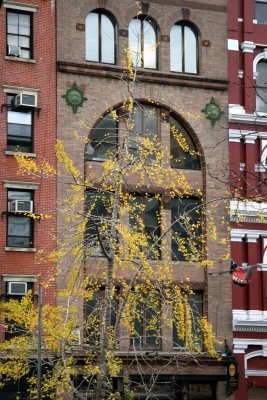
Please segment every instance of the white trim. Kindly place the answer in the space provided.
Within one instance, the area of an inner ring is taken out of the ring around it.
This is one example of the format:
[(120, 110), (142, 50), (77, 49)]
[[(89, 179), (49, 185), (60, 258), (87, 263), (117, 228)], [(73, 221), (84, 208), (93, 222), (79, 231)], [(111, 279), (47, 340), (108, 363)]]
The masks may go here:
[(11, 93), (18, 94), (22, 93), (29, 94), (35, 94), (39, 92), (39, 89), (23, 87), (15, 86), (6, 85), (2, 85), (3, 91), (5, 93)]
[(256, 48), (256, 44), (250, 41), (244, 41), (244, 42), (240, 44), (240, 46), (242, 50), (243, 54), (244, 52), (253, 53), (255, 48)]
[(229, 110), (229, 118), (228, 120), (229, 122), (240, 123), (255, 124), (260, 125), (267, 125), (267, 114), (263, 113), (245, 114), (239, 114), (230, 112), (230, 108)]
[(33, 12), (37, 12), (39, 7), (38, 5), (27, 4), (15, 2), (7, 0), (4, 0), (3, 2), (3, 6), (6, 8), (17, 9), (17, 10)]
[[(262, 230), (242, 229), (231, 229), (231, 241), (234, 242), (241, 242), (243, 238), (245, 238), (249, 239), (250, 238), (257, 239), (261, 236), (267, 237), (267, 230)], [(254, 242), (254, 240), (251, 241)]]
[(233, 51), (239, 51), (239, 41), (236, 39), (228, 39), (228, 50)]
[(267, 48), (264, 48), (262, 53), (260, 53), (254, 58), (253, 63), (253, 78), (256, 79), (257, 75), (257, 70), (256, 72), (258, 62), (263, 59), (267, 60)]
[(238, 77), (242, 79), (244, 76), (244, 71), (242, 70), (238, 70)]
[(267, 376), (267, 371), (263, 370), (248, 370), (247, 368), (248, 360), (253, 358), (260, 357), (266, 357), (266, 346), (263, 346), (262, 350), (258, 350), (253, 352), (247, 353), (244, 358), (244, 362), (245, 376), (246, 378), (250, 373), (256, 374), (251, 376)]
[(257, 24), (257, 19), (253, 19), (252, 23), (253, 21), (253, 24)]
[(246, 165), (245, 163), (240, 163), (240, 171), (243, 172), (245, 171)]
[(243, 18), (238, 18), (238, 22), (243, 22)]
[(257, 267), (257, 271), (262, 272), (267, 272), (267, 264), (258, 264)]
[(245, 373), (245, 377), (254, 376), (256, 376), (267, 377), (267, 370), (246, 370)]
[(3, 280), (5, 282), (10, 282), (8, 281), (17, 282), (37, 282), (38, 280), (38, 275), (29, 275), (11, 274), (2, 274)]
[(5, 247), (5, 251), (10, 252), (29, 252), (31, 253), (36, 252), (36, 248), (16, 247)]
[(261, 220), (267, 218), (267, 203), (259, 203), (251, 201), (245, 202), (233, 200), (231, 200), (230, 203), (230, 216), (231, 220), (238, 220), (243, 218), (241, 217), (256, 217), (257, 222), (267, 222)]
[(39, 188), (40, 184), (40, 183), (33, 182), (29, 182), (11, 181), (3, 180), (3, 183), (5, 188), (20, 189), (36, 190)]
[(254, 338), (247, 339), (239, 338), (235, 338), (234, 337), (233, 342), (234, 350), (233, 348), (234, 353), (239, 354), (245, 354), (246, 349), (247, 351), (248, 346), (261, 346), (266, 349), (267, 345), (267, 340), (265, 339), (252, 339)]

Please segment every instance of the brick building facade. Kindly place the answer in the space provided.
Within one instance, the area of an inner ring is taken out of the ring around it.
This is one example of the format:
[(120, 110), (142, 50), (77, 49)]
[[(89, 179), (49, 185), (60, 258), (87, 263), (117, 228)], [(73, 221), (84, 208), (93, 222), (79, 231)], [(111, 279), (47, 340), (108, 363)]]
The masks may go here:
[[(33, 212), (37, 215), (51, 214), (55, 209), (56, 186), (54, 182), (37, 177), (19, 176), (17, 163), (14, 157), (19, 150), (26, 156), (39, 162), (46, 160), (55, 166), (56, 114), (56, 78), (55, 5), (54, 1), (14, 1), (0, 1), (0, 19), (1, 33), (0, 37), (1, 67), (0, 77), (1, 87), (0, 93), (1, 115), (0, 121), (1, 139), (1, 182), (0, 193), (1, 215), (0, 240), (0, 289), (2, 299), (13, 297), (17, 299), (30, 288), (36, 296), (38, 292), (38, 284), (46, 281), (53, 271), (53, 264), (40, 262), (40, 250), (45, 254), (53, 249), (57, 221), (53, 218), (37, 220), (29, 217), (24, 213)], [(43, 292), (44, 303), (56, 304), (56, 283), (51, 283)]]
[[(231, 341), (231, 283), (229, 277), (220, 273), (225, 267), (222, 261), (225, 249), (221, 244), (227, 236), (227, 229), (220, 221), (228, 216), (223, 205), (213, 212), (212, 204), (215, 199), (223, 199), (226, 187), (217, 177), (224, 174), (228, 159), (226, 110), (227, 104), (227, 68), (226, 45), (227, 1), (216, 1), (187, 2), (171, 0), (155, 0), (142, 3), (142, 12), (139, 18), (137, 4), (129, 0), (115, 1), (88, 0), (80, 1), (57, 0), (57, 107), (58, 111), (57, 134), (80, 171), (97, 175), (101, 169), (101, 163), (106, 156), (100, 150), (96, 151), (97, 135), (101, 118), (106, 118), (111, 108), (118, 109), (128, 94), (123, 82), (125, 51), (130, 42), (130, 48), (138, 45), (133, 36), (133, 30), (144, 29), (145, 21), (151, 34), (147, 41), (155, 40), (155, 45), (149, 56), (146, 52), (145, 32), (141, 38), (144, 54), (139, 60), (135, 59), (136, 53), (132, 52), (134, 61), (138, 67), (138, 82), (136, 88), (136, 98), (145, 104), (148, 98), (156, 98), (158, 109), (166, 111), (185, 128), (201, 156), (200, 167), (185, 166), (185, 172), (192, 188), (203, 191), (208, 210), (214, 214), (215, 224), (219, 227), (217, 243), (213, 243), (208, 237), (207, 259), (214, 261), (214, 270), (209, 274), (206, 268), (197, 269), (185, 262), (177, 263), (176, 280), (185, 280), (189, 275), (192, 287), (203, 295), (203, 311), (209, 318), (219, 340)], [(172, 367), (163, 368), (160, 377), (163, 383), (170, 382), (170, 375), (185, 388), (183, 394), (169, 391), (171, 398), (218, 400), (225, 399), (226, 362), (211, 360), (206, 364), (205, 356), (201, 360), (206, 368), (193, 364), (178, 372)], [(67, 90), (76, 89), (86, 98), (81, 107), (71, 97), (66, 102)], [(161, 141), (170, 148), (170, 121), (161, 126)], [(201, 112), (209, 104), (213, 108), (224, 111), (220, 120)], [(124, 340), (120, 345), (121, 356), (131, 358), (130, 340)], [(85, 273), (89, 275), (101, 261), (90, 258), (86, 260)], [(173, 346), (163, 344), (159, 354), (174, 354)], [(82, 140), (75, 141), (73, 131), (90, 138), (88, 145)], [(66, 187), (59, 185), (58, 202), (66, 198)], [(181, 38), (183, 50), (175, 47), (175, 35)], [(83, 320), (83, 304), (80, 304), (80, 327)], [(165, 327), (167, 337), (172, 337), (172, 328)], [(170, 208), (164, 205), (166, 215), (170, 219)], [(65, 287), (62, 279), (58, 287)], [(60, 218), (57, 225), (62, 226), (63, 222)], [(176, 54), (182, 58), (181, 62), (176, 59)]]
[(267, 291), (266, 268), (266, 204), (264, 200), (266, 196), (265, 176), (266, 172), (266, 74), (267, 63), (266, 61), (267, 5), (266, 1), (240, 0), (235, 2), (229, 1), (229, 38), (228, 42), (229, 66), (229, 125), (230, 161), (232, 193), (234, 197), (231, 202), (231, 243), (232, 257), (236, 263), (252, 266), (253, 275), (249, 285), (240, 287), (233, 283), (233, 321), (234, 353), (239, 362), (240, 380), (240, 386), (235, 395), (235, 399), (263, 399), (267, 398), (266, 343), (266, 295)]

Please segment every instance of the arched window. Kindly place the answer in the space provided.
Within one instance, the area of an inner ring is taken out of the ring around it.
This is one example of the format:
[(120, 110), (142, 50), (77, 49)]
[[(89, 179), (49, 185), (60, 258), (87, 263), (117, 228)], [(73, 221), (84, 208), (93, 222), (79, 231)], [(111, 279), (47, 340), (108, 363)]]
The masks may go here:
[(137, 17), (132, 19), (129, 25), (129, 49), (130, 47), (134, 67), (140, 67), (144, 68), (157, 69), (157, 33), (156, 24), (149, 17), (141, 18)]
[(170, 146), (171, 166), (172, 168), (183, 169), (199, 170), (201, 168), (200, 163), (199, 155), (197, 151), (196, 147), (191, 137), (187, 131), (180, 123), (177, 119), (172, 116), (170, 118)]
[(267, 111), (267, 62), (265, 59), (261, 59), (257, 64), (256, 69), (256, 111), (258, 112), (262, 112), (266, 113)]
[(115, 38), (115, 20), (112, 16), (101, 11), (93, 11), (87, 15), (86, 20), (86, 60), (89, 61), (107, 63), (111, 64), (115, 64), (116, 57)]
[(198, 74), (198, 36), (196, 30), (192, 27), (188, 25), (183, 22), (179, 22), (171, 27), (170, 38), (170, 51), (171, 71)]

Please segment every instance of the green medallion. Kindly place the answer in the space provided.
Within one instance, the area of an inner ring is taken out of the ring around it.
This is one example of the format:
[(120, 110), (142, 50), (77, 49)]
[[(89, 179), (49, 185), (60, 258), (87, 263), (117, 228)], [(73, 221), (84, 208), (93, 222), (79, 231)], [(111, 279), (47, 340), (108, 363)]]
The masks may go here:
[(61, 98), (65, 98), (68, 105), (72, 107), (73, 113), (76, 113), (78, 108), (83, 106), (83, 102), (87, 100), (83, 93), (77, 86), (76, 82), (74, 82), (71, 88), (67, 90), (66, 94), (61, 96), (63, 97)]
[(200, 110), (204, 113), (205, 113), (206, 118), (210, 120), (211, 122), (212, 127), (214, 127), (216, 122), (216, 121), (220, 119), (222, 114), (224, 114), (219, 105), (215, 102), (214, 97), (213, 98), (212, 96), (210, 101), (203, 110)]

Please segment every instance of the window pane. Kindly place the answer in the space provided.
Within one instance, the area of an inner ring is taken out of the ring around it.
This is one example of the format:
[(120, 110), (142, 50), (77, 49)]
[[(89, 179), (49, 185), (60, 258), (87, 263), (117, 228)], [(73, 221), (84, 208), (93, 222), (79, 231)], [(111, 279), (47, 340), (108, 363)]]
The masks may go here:
[(30, 39), (29, 37), (21, 36), (19, 38), (19, 46), (21, 47), (30, 48)]
[(184, 28), (184, 54), (185, 72), (192, 73), (197, 73), (197, 46), (196, 37), (194, 33), (190, 27), (186, 26)]
[(31, 192), (21, 191), (15, 191), (9, 190), (8, 193), (8, 199), (9, 201), (14, 200), (32, 200), (32, 196)]
[(8, 235), (10, 236), (14, 236), (29, 237), (30, 235), (30, 220), (28, 217), (14, 216), (9, 216), (8, 221)]
[(7, 14), (7, 33), (18, 34), (18, 14), (9, 12)]
[(256, 111), (259, 112), (267, 112), (267, 88), (264, 88), (256, 87), (257, 96), (256, 99)]
[(104, 117), (102, 119), (92, 131), (90, 137), (90, 141), (87, 146), (86, 159), (89, 160), (93, 160), (104, 161), (109, 158), (116, 156), (116, 152), (118, 136), (117, 122), (114, 119), (110, 113)]
[(10, 123), (27, 125), (31, 125), (31, 120), (32, 114), (27, 112), (25, 113), (12, 111), (8, 111), (8, 115), (7, 118), (8, 118), (7, 122)]
[(171, 71), (183, 72), (182, 71), (182, 27), (179, 25), (174, 25), (171, 30), (170, 35), (170, 51), (171, 67)]
[(31, 56), (31, 52), (28, 50), (21, 50), (21, 57), (24, 58), (30, 58)]
[(267, 3), (265, 2), (256, 1), (256, 18), (258, 23), (261, 24), (267, 24)]
[[(153, 198), (149, 198), (145, 199), (145, 232), (149, 246), (152, 246), (158, 239), (160, 235), (160, 231), (159, 216), (160, 218), (159, 204), (158, 200), (157, 200)], [(159, 247), (160, 243), (158, 243), (153, 252), (154, 254), (156, 250), (159, 250)]]
[(101, 61), (105, 63), (110, 63), (114, 64), (115, 62), (115, 43), (114, 26), (110, 19), (105, 15), (101, 13), (101, 37), (102, 55), (102, 59)]
[(19, 44), (19, 37), (14, 35), (10, 35), (10, 33), (7, 37), (7, 44), (9, 45), (18, 46)]
[(20, 136), (24, 138), (26, 137), (30, 139), (31, 139), (31, 126), (26, 125), (8, 124), (8, 136), (16, 136), (18, 140)]
[(99, 14), (97, 13), (89, 13), (86, 19), (86, 60), (99, 62)]
[(156, 67), (156, 55), (157, 51), (156, 44), (156, 33), (154, 28), (151, 23), (145, 20), (143, 22), (144, 49), (143, 60), (143, 64), (144, 68), (151, 68), (155, 69)]
[(267, 64), (266, 60), (260, 60), (257, 64), (256, 69), (257, 75), (256, 80), (256, 84), (259, 86), (266, 86), (267, 88)]
[(142, 63), (141, 54), (141, 42), (142, 38), (141, 37), (141, 21), (137, 19), (132, 19), (129, 25), (129, 48), (130, 48), (134, 67), (141, 67)]
[(22, 35), (30, 36), (30, 15), (23, 14), (19, 14), (19, 34)]

